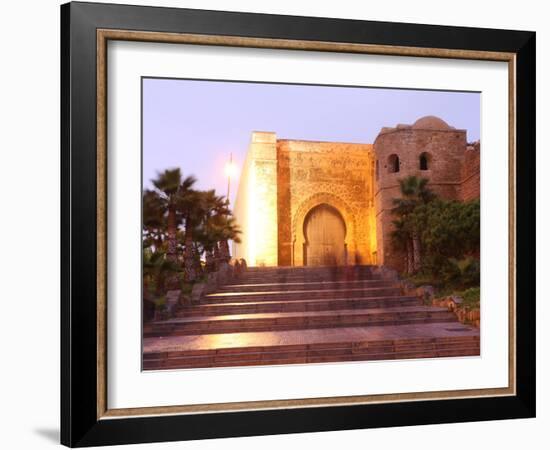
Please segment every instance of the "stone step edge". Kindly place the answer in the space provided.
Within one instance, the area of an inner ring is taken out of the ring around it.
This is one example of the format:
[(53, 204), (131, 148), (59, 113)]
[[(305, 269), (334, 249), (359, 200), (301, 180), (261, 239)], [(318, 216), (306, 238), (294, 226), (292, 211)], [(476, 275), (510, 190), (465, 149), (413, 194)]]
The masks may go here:
[[(381, 316), (407, 316), (417, 314), (453, 314), (448, 308), (420, 305), (402, 306), (391, 308), (357, 308), (322, 311), (301, 311), (239, 314), (232, 314), (213, 316), (204, 316), (204, 320), (201, 320), (201, 316), (195, 317), (185, 317), (157, 322), (152, 322), (145, 326), (144, 329), (150, 329), (153, 327), (159, 327), (168, 328), (185, 324), (208, 323), (250, 322), (261, 321), (279, 321), (283, 322), (288, 319), (292, 319), (297, 320), (302, 319), (341, 318)], [(272, 315), (272, 317), (256, 317), (259, 315)], [(217, 317), (226, 317), (222, 319), (212, 319)]]
[(280, 295), (293, 295), (321, 293), (332, 293), (336, 292), (341, 293), (345, 293), (349, 292), (353, 293), (358, 292), (367, 292), (386, 289), (401, 289), (400, 285), (393, 284), (389, 286), (362, 288), (336, 289), (322, 289), (300, 290), (265, 291), (259, 291), (255, 292), (251, 291), (247, 292), (246, 291), (234, 292), (217, 292), (205, 295), (205, 298), (211, 299), (212, 298), (232, 298), (241, 296), (244, 297), (252, 297), (256, 296), (258, 297)]
[[(211, 303), (206, 303), (194, 305), (190, 307), (183, 307), (177, 314), (178, 317), (185, 317), (186, 313), (190, 313), (203, 310), (207, 313), (209, 309), (222, 308), (228, 308), (251, 307), (255, 306), (259, 307), (266, 306), (266, 307), (279, 305), (306, 306), (332, 304), (336, 306), (340, 303), (371, 303), (376, 304), (407, 302), (411, 303), (414, 302), (420, 307), (421, 303), (416, 296), (385, 296), (383, 297), (368, 297), (348, 298), (318, 299), (294, 300), (290, 301), (278, 300), (250, 302), (233, 302)], [(394, 306), (371, 306), (365, 305), (358, 309), (380, 308), (381, 309), (386, 308), (390, 309), (400, 307), (400, 305)], [(354, 309), (352, 308), (338, 308), (335, 310)]]
[(345, 341), (329, 343), (299, 344), (288, 344), (267, 346), (232, 347), (213, 349), (187, 350), (143, 353), (144, 359), (155, 357), (171, 358), (183, 355), (190, 357), (220, 355), (248, 354), (251, 353), (258, 354), (291, 352), (296, 351), (314, 351), (347, 350), (355, 351), (362, 350), (386, 348), (397, 348), (421, 345), (425, 346), (432, 345), (438, 345), (443, 346), (461, 344), (470, 344), (479, 345), (480, 339), (479, 335), (470, 335), (466, 336), (450, 336), (385, 340), (359, 341)]
[(413, 311), (400, 314), (388, 312), (376, 314), (342, 314), (315, 316), (297, 315), (280, 318), (275, 317), (253, 318), (234, 318), (218, 320), (209, 320), (207, 316), (201, 317), (197, 320), (149, 326), (143, 330), (145, 336), (160, 335), (164, 332), (170, 334), (182, 330), (211, 331), (207, 334), (216, 334), (211, 330), (216, 330), (220, 333), (227, 333), (226, 329), (237, 330), (231, 332), (236, 332), (240, 329), (248, 331), (260, 331), (258, 328), (273, 327), (279, 330), (283, 327), (296, 327), (296, 329), (311, 328), (320, 328), (341, 327), (343, 323), (349, 326), (371, 326), (375, 323), (385, 324), (389, 322), (396, 322), (401, 323), (410, 321), (412, 323), (441, 322), (456, 321), (456, 317), (451, 311), (438, 311), (433, 313), (421, 311)]
[[(381, 292), (369, 292), (361, 291), (366, 295), (360, 296), (347, 297), (344, 291), (325, 291), (326, 295), (319, 295), (309, 297), (306, 291), (302, 295), (294, 294), (290, 295), (281, 293), (277, 294), (250, 296), (223, 296), (205, 297), (201, 299), (201, 305), (232, 303), (259, 302), (260, 301), (285, 301), (287, 302), (302, 301), (307, 299), (312, 300), (337, 300), (342, 298), (353, 299), (364, 299), (382, 297), (410, 297), (401, 294), (401, 291), (397, 288), (377, 288), (377, 290), (389, 290), (396, 291), (392, 294), (400, 294), (398, 295), (385, 294)], [(342, 292), (341, 296), (334, 295), (335, 292)]]
[(247, 272), (266, 271), (304, 271), (327, 270), (345, 270), (343, 269), (352, 270), (363, 269), (377, 270), (380, 266), (373, 264), (350, 264), (348, 265), (340, 265), (332, 266), (328, 265), (318, 266), (292, 266), (288, 265), (272, 266), (248, 266), (245, 273)]
[(358, 274), (352, 277), (319, 275), (313, 274), (302, 275), (300, 274), (279, 275), (272, 274), (274, 275), (243, 276), (237, 279), (238, 283), (236, 284), (278, 284), (288, 282), (292, 282), (296, 283), (303, 282), (342, 282), (361, 281), (365, 282), (372, 281), (399, 281), (397, 280), (389, 280), (381, 277), (377, 277), (366, 274)]
[[(336, 312), (350, 310), (350, 305), (340, 305), (333, 303), (326, 305), (310, 305), (299, 308), (277, 309), (277, 305), (264, 305), (256, 303), (256, 307), (253, 311), (254, 306), (242, 305), (237, 306), (233, 305), (225, 309), (233, 309), (230, 311), (225, 311), (223, 305), (216, 305), (216, 307), (210, 310), (206, 310), (203, 308), (176, 313), (178, 314), (174, 317), (178, 319), (188, 318), (209, 317), (252, 314), (299, 313), (322, 312)], [(420, 303), (411, 300), (404, 302), (395, 302), (395, 304), (381, 304), (377, 302), (372, 305), (359, 305), (361, 309), (384, 309), (389, 311), (405, 307), (420, 306)]]
[(180, 359), (174, 358), (169, 359), (143, 360), (143, 370), (168, 369), (201, 368), (258, 365), (268, 365), (299, 364), (329, 362), (341, 362), (383, 360), (403, 360), (410, 359), (452, 357), (471, 357), (480, 356), (480, 352), (479, 347), (471, 346), (469, 347), (460, 347), (445, 349), (436, 349), (388, 352), (376, 353), (362, 353), (316, 356), (301, 356), (274, 358), (252, 359), (232, 359), (228, 358), (211, 361), (207, 358), (201, 360), (185, 358)]
[(223, 328), (199, 328), (181, 327), (173, 330), (151, 331), (143, 333), (144, 338), (187, 336), (201, 336), (210, 334), (256, 333), (263, 332), (292, 331), (317, 329), (318, 330), (357, 327), (375, 327), (390, 326), (413, 325), (421, 325), (439, 323), (439, 324), (456, 322), (456, 316), (451, 317), (402, 319), (389, 321), (377, 320), (368, 323), (362, 322), (350, 322), (346, 321), (339, 323), (317, 323), (295, 324), (282, 324), (274, 326), (273, 324), (249, 326), (245, 329), (241, 326)]
[(356, 327), (413, 325), (456, 322), (456, 316), (446, 318), (421, 318), (393, 320), (389, 321), (377, 320), (368, 323), (362, 322), (320, 323), (292, 324), (282, 324), (274, 326), (273, 324), (248, 326), (244, 331), (242, 326), (212, 329), (207, 327), (206, 329), (186, 327), (168, 331), (156, 331), (144, 332), (144, 338), (163, 337), (186, 336), (194, 335), (199, 336), (207, 334), (230, 334), (243, 332), (289, 331), (319, 329), (318, 330), (328, 329)]
[(330, 281), (311, 281), (297, 282), (265, 283), (243, 284), (228, 284), (220, 286), (220, 290), (254, 287), (260, 287), (279, 286), (283, 287), (286, 286), (309, 285), (332, 285), (343, 284), (347, 285), (354, 284), (364, 284), (381, 283), (396, 284), (395, 280), (374, 279), (376, 280), (368, 279), (370, 280), (352, 280)]
[(186, 334), (216, 334), (224, 334), (229, 333), (270, 331), (269, 327), (273, 327), (273, 331), (308, 329), (340, 328), (344, 326), (351, 327), (378, 326), (411, 324), (438, 323), (456, 322), (456, 317), (450, 311), (445, 314), (441, 313), (436, 316), (417, 315), (413, 316), (393, 318), (376, 317), (370, 320), (366, 317), (354, 316), (343, 318), (337, 318), (326, 316), (326, 320), (317, 319), (309, 320), (299, 320), (299, 318), (293, 318), (278, 322), (274, 319), (249, 319), (242, 322), (237, 319), (222, 321), (203, 321), (179, 323), (170, 327), (166, 327), (144, 330), (144, 337), (175, 335), (181, 331), (186, 331)]

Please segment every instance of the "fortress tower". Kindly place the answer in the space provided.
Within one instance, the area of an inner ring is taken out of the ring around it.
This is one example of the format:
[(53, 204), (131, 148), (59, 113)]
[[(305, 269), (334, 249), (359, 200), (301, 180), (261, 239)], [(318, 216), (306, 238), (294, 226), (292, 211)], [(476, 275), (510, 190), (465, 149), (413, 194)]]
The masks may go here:
[[(466, 131), (453, 128), (440, 118), (433, 116), (422, 117), (411, 125), (398, 125), (394, 128), (383, 128), (375, 140), (374, 145), (376, 160), (375, 182), (376, 186), (375, 200), (377, 232), (378, 264), (386, 265), (403, 270), (404, 260), (402, 253), (393, 251), (391, 243), (392, 222), (395, 218), (391, 211), (393, 207), (393, 199), (401, 196), (399, 180), (411, 176), (421, 177), (429, 180), (429, 188), (441, 198), (451, 200), (479, 198), (479, 142), (476, 150), (467, 146)], [(468, 195), (464, 195), (464, 183), (468, 183)]]

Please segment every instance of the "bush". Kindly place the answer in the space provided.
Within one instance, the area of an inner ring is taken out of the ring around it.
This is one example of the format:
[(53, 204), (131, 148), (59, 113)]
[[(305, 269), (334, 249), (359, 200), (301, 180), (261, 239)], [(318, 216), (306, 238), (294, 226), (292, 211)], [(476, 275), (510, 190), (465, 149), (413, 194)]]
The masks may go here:
[(158, 311), (162, 311), (166, 309), (166, 300), (165, 296), (161, 296), (154, 299), (155, 306)]
[(423, 251), (427, 257), (432, 259), (434, 263), (438, 260), (451, 258), (460, 259), (466, 255), (479, 253), (480, 240), (480, 206), (479, 201), (468, 202), (446, 201), (438, 199), (426, 204), (416, 207), (411, 217), (415, 228), (420, 231), (420, 238)]
[(477, 259), (470, 257), (465, 257), (467, 258), (459, 259), (451, 258), (447, 259), (442, 267), (442, 276), (445, 284), (461, 289), (473, 286), (479, 286), (480, 278), (480, 265)]
[[(397, 251), (405, 253), (407, 258), (406, 266), (410, 281), (416, 285), (429, 284), (447, 294), (473, 287), (479, 287), (480, 277), (479, 252), (480, 248), (480, 200), (465, 202), (444, 200), (436, 197), (428, 188), (426, 179), (419, 179), (415, 177), (409, 177), (400, 181), (402, 197), (394, 200), (393, 214), (398, 217), (393, 222), (392, 244)], [(416, 253), (414, 249), (421, 249)]]
[(472, 310), (479, 309), (480, 305), (480, 289), (481, 288), (477, 287), (467, 289), (460, 294), (463, 300), (463, 305), (466, 310)]
[(154, 319), (155, 310), (156, 306), (154, 302), (148, 299), (144, 298), (143, 303), (143, 319), (146, 323)]

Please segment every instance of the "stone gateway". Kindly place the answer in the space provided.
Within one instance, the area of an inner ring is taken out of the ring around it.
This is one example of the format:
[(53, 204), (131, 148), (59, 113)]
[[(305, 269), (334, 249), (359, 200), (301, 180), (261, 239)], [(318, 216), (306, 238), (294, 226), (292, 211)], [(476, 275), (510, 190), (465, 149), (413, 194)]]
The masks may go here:
[(235, 218), (242, 230), (241, 243), (233, 245), (233, 257), (246, 259), (248, 266), (327, 266), (360, 264), (389, 266), (402, 270), (404, 262), (403, 254), (393, 251), (391, 241), (393, 199), (400, 196), (399, 180), (411, 175), (428, 178), (430, 189), (442, 198), (463, 201), (479, 198), (480, 188), (479, 142), (467, 144), (466, 131), (455, 129), (437, 117), (429, 116), (418, 120), (412, 125), (398, 125), (394, 128), (383, 128), (373, 144), (310, 141), (279, 139), (274, 132), (253, 132), (249, 149), (242, 170), (234, 211)]

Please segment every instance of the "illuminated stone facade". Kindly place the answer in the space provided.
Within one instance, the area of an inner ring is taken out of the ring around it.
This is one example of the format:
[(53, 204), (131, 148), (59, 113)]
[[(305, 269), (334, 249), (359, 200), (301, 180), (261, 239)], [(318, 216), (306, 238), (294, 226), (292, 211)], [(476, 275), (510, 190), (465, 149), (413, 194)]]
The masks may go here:
[(234, 214), (242, 232), (240, 245), (234, 244), (233, 257), (244, 258), (249, 266), (278, 266), (278, 205), (277, 201), (278, 181), (278, 159), (276, 133), (254, 132), (240, 178), (236, 202), (234, 208)]
[[(403, 255), (392, 250), (391, 242), (392, 220), (392, 200), (400, 195), (398, 180), (411, 174), (430, 179), (430, 188), (443, 198), (462, 200), (479, 199), (479, 142), (469, 146), (466, 142), (466, 130), (455, 130), (440, 119), (431, 116), (420, 119), (413, 125), (399, 125), (394, 128), (383, 128), (373, 144), (305, 141), (280, 139), (273, 132), (253, 132), (249, 149), (242, 171), (234, 211), (235, 216), (242, 229), (242, 242), (233, 246), (233, 257), (246, 259), (249, 266), (290, 266), (338, 264), (385, 264), (399, 269), (403, 267)], [(342, 230), (323, 230), (323, 220)]]

